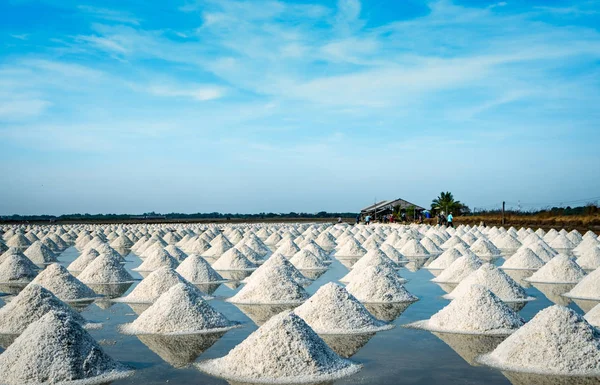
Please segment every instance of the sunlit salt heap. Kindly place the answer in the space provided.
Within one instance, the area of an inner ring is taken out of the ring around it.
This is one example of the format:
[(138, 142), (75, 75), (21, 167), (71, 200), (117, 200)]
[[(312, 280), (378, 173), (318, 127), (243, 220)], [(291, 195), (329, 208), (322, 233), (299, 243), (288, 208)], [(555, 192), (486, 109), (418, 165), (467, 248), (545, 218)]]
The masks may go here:
[(233, 349), (224, 357), (201, 362), (197, 364), (199, 369), (212, 375), (240, 382), (259, 383), (313, 383), (330, 381), (353, 374), (360, 370), (360, 366), (340, 357), (299, 317), (293, 313), (284, 312), (273, 317)]
[(300, 249), (296, 243), (291, 239), (285, 239), (287, 240), (283, 240), (279, 247), (277, 248), (276, 253), (280, 254), (286, 257), (286, 258), (290, 258), (299, 251), (300, 251)]
[(400, 250), (400, 253), (409, 258), (412, 257), (428, 257), (431, 255), (426, 248), (420, 243), (415, 239), (409, 239)]
[(15, 253), (7, 256), (1, 264), (0, 262), (0, 283), (27, 283), (33, 280), (37, 273), (36, 266), (26, 257), (21, 253)]
[(244, 254), (234, 247), (229, 249), (225, 252), (213, 263), (212, 267), (216, 270), (237, 270), (241, 271), (246, 270), (254, 270), (258, 266), (246, 258)]
[(392, 303), (413, 302), (419, 299), (407, 291), (403, 284), (404, 280), (400, 279), (396, 271), (386, 266), (367, 266), (362, 270), (361, 274), (353, 278), (346, 287), (347, 291), (362, 303)]
[(304, 276), (288, 259), (283, 256), (278, 254), (274, 254), (251, 275), (244, 280), (244, 282), (249, 283), (253, 280), (258, 279), (264, 279), (261, 277), (269, 271), (274, 270), (280, 270), (283, 276), (289, 277), (302, 286), (309, 286), (313, 281)]
[(558, 251), (564, 251), (573, 249), (576, 245), (568, 239), (565, 235), (561, 234), (559, 234), (553, 239), (549, 242), (548, 243), (549, 246)]
[(49, 290), (59, 298), (64, 301), (69, 302), (90, 300), (98, 297), (95, 292), (72, 275), (62, 266), (56, 263), (46, 266), (46, 269), (39, 273), (32, 283), (38, 284)]
[(220, 332), (236, 327), (236, 323), (230, 321), (206, 302), (192, 286), (181, 283), (173, 286), (158, 298), (155, 303), (140, 315), (133, 323), (121, 326), (121, 331), (127, 334), (191, 334)]
[(302, 305), (293, 311), (299, 316), (316, 332), (320, 334), (348, 334), (367, 333), (390, 329), (394, 326), (374, 318), (363, 305), (343, 287), (334, 283), (329, 283), (324, 285)]
[(478, 269), (483, 263), (480, 259), (475, 256), (470, 255), (466, 255), (455, 260), (452, 264), (442, 271), (442, 273), (437, 277), (431, 280), (432, 282), (443, 283), (459, 283), (470, 274)]
[(130, 282), (135, 281), (129, 273), (115, 257), (105, 254), (101, 254), (88, 265), (77, 277), (77, 279), (86, 284), (110, 284)]
[(40, 241), (36, 241), (24, 251), (24, 255), (31, 260), (34, 264), (38, 265), (42, 265), (57, 262), (57, 258), (55, 254), (47, 247)]
[(508, 270), (537, 270), (543, 266), (544, 266), (545, 262), (536, 255), (530, 248), (524, 248), (519, 250), (512, 256), (507, 260), (506, 260), (502, 266), (503, 269)]
[(100, 253), (92, 248), (90, 248), (85, 251), (78, 257), (72, 262), (71, 262), (67, 268), (67, 270), (75, 272), (79, 272), (84, 270)]
[(522, 246), (519, 250), (523, 248), (528, 248), (535, 252), (537, 256), (545, 262), (549, 261), (555, 256), (559, 254), (551, 248), (543, 241), (538, 241), (538, 242), (530, 244), (526, 246)]
[(353, 238), (351, 238), (345, 243), (336, 251), (335, 255), (338, 257), (360, 257), (367, 253), (367, 250), (363, 248), (357, 240)]
[(455, 261), (462, 256), (462, 253), (455, 248), (450, 248), (445, 251), (440, 255), (426, 267), (426, 269), (433, 270), (441, 270), (445, 269), (451, 265)]
[(170, 244), (164, 248), (166, 252), (179, 262), (181, 262), (185, 260), (188, 256), (188, 255), (179, 248), (174, 245)]
[(77, 321), (67, 314), (51, 311), (35, 322), (29, 325), (25, 330), (4, 353), (0, 354), (0, 373), (2, 373), (2, 382), (11, 385), (30, 383), (50, 383), (54, 384), (77, 380), (95, 380), (94, 383), (108, 383), (131, 374), (126, 368), (111, 359), (98, 344), (80, 325)]
[(205, 259), (198, 255), (192, 254), (181, 263), (176, 270), (183, 278), (194, 284), (198, 284), (216, 282), (224, 282), (225, 280), (220, 274), (215, 271)]
[(451, 299), (459, 298), (469, 293), (472, 285), (482, 285), (491, 291), (504, 302), (517, 302), (530, 300), (525, 291), (521, 286), (500, 269), (489, 263), (484, 263), (481, 267), (461, 281), (455, 289), (450, 293), (444, 296), (444, 298)]
[(583, 278), (575, 287), (565, 294), (565, 296), (573, 298), (582, 299), (600, 300), (600, 267)]
[(409, 326), (438, 332), (469, 334), (504, 335), (512, 333), (525, 323), (520, 316), (497, 297), (493, 292), (481, 285), (471, 285), (465, 294), (455, 300), (432, 316), (429, 320), (421, 321), (412, 324)]
[(585, 275), (584, 270), (574, 261), (568, 256), (563, 254), (559, 254), (553, 258), (541, 268), (527, 279), (526, 280), (530, 282), (543, 283), (559, 283), (563, 284), (579, 282)]
[(297, 269), (304, 270), (327, 270), (328, 265), (324, 263), (321, 259), (311, 252), (307, 250), (303, 249), (298, 252), (292, 257), (291, 256), (290, 261)]
[(505, 370), (521, 371), (551, 375), (585, 375), (596, 376), (600, 374), (600, 333), (573, 310), (558, 305), (554, 305), (541, 311), (531, 320), (505, 340), (492, 352), (479, 358), (482, 363)]
[(48, 290), (36, 284), (30, 284), (21, 291), (15, 298), (0, 309), (0, 334), (19, 334), (23, 332), (27, 326), (41, 318), (42, 316), (51, 311), (59, 311), (70, 315), (74, 320), (82, 325), (86, 325), (92, 327), (101, 325), (87, 324), (86, 320), (78, 313), (74, 311), (71, 307), (63, 302)]
[(576, 261), (578, 265), (580, 265), (583, 269), (588, 270), (594, 270), (600, 267), (600, 247), (595, 246), (588, 249), (581, 251)]
[(165, 267), (172, 268), (174, 269), (178, 266), (179, 262), (169, 254), (165, 249), (159, 248), (149, 254), (144, 260), (141, 265), (131, 270), (138, 271), (154, 271), (160, 268)]
[(151, 273), (138, 284), (127, 296), (113, 300), (117, 302), (136, 303), (152, 303), (157, 300), (160, 296), (173, 286), (180, 283), (183, 283), (192, 287), (199, 292), (199, 295), (206, 298), (206, 295), (182, 277), (174, 270), (167, 267), (163, 267)]
[(591, 249), (597, 248), (600, 247), (600, 242), (597, 238), (593, 237), (585, 237), (572, 251), (574, 254), (578, 256), (582, 254)]
[(600, 304), (595, 306), (587, 313), (586, 313), (584, 317), (588, 323), (589, 322), (592, 325), (598, 328), (600, 328)]
[(478, 257), (482, 257), (491, 258), (500, 256), (501, 254), (500, 250), (491, 242), (484, 238), (480, 238), (470, 246), (471, 251), (473, 251)]

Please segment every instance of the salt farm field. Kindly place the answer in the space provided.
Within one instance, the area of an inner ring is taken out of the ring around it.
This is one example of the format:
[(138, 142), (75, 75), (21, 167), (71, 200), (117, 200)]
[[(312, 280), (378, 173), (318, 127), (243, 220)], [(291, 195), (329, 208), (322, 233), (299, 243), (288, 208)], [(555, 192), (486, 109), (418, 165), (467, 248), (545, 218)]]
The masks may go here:
[[(478, 339), (467, 336), (454, 336), (448, 341), (456, 350), (428, 331), (400, 327), (411, 322), (427, 319), (451, 302), (441, 297), (447, 293), (441, 287), (430, 281), (434, 276), (429, 270), (421, 268), (428, 258), (410, 259), (411, 261), (401, 268), (400, 275), (409, 281), (404, 285), (408, 291), (419, 298), (392, 322), (396, 327), (390, 330), (378, 332), (350, 358), (355, 362), (363, 365), (362, 370), (354, 375), (335, 381), (336, 384), (482, 384), (507, 384), (511, 383), (501, 371), (475, 364), (473, 352), (468, 347), (476, 347)], [(233, 284), (220, 284), (212, 294), (215, 298), (209, 301), (210, 305), (230, 320), (240, 322), (243, 326), (227, 332), (203, 352), (187, 341), (171, 349), (167, 342), (154, 340), (147, 336), (138, 337), (119, 333), (117, 326), (134, 321), (138, 316), (127, 303), (102, 302), (93, 303), (81, 310), (81, 315), (88, 320), (103, 323), (103, 329), (88, 331), (112, 358), (135, 369), (135, 373), (130, 377), (113, 382), (113, 384), (163, 384), (167, 382), (178, 384), (225, 384), (229, 382), (206, 374), (192, 366), (186, 366), (186, 360), (192, 360), (197, 356), (196, 361), (224, 356), (259, 327), (235, 305), (224, 300), (239, 292), (243, 286), (232, 289)], [(518, 281), (525, 286), (527, 295), (537, 299), (528, 303), (518, 312), (527, 322), (541, 310), (554, 304), (542, 292), (522, 281)], [(336, 282), (349, 272), (349, 268), (335, 258), (327, 271), (305, 289), (312, 295), (327, 282)], [(579, 378), (555, 378), (539, 376), (519, 380), (512, 378), (512, 383), (531, 384), (579, 384)], [(125, 268), (134, 278), (141, 280), (143, 275), (133, 270), (143, 262), (134, 252), (125, 256)], [(75, 247), (70, 247), (59, 255), (59, 263), (66, 267), (81, 254)], [(563, 298), (568, 307), (580, 314), (584, 314), (577, 304)], [(503, 257), (492, 262), (498, 267), (504, 263)], [(344, 336), (349, 346), (357, 338)], [(124, 295), (130, 293), (139, 282), (135, 282)], [(589, 379), (587, 383), (600, 383), (600, 380)], [(0, 307), (6, 306), (0, 297)]]

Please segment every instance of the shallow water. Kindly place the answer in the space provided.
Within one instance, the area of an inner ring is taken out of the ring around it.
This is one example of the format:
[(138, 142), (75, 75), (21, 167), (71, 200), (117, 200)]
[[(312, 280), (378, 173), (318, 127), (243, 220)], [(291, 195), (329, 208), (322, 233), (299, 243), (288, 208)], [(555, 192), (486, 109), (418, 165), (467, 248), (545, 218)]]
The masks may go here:
[[(425, 331), (403, 328), (398, 325), (428, 318), (449, 302), (440, 297), (445, 293), (438, 285), (428, 282), (434, 275), (423, 269), (412, 272), (403, 267), (401, 274), (410, 281), (405, 285), (409, 291), (421, 299), (406, 309), (378, 309), (383, 314), (404, 311), (393, 323), (398, 327), (357, 341), (341, 341), (342, 348), (346, 353), (359, 349), (350, 359), (365, 365), (357, 375), (334, 382), (340, 384), (511, 384), (504, 374), (497, 370), (474, 365), (473, 357), (481, 351), (494, 346), (494, 341), (482, 341), (440, 337)], [(229, 331), (220, 338), (190, 339), (167, 340), (159, 338), (148, 338), (123, 335), (117, 332), (117, 325), (133, 321), (137, 316), (132, 308), (122, 303), (90, 305), (81, 312), (87, 319), (104, 323), (104, 329), (89, 331), (112, 357), (136, 369), (136, 374), (129, 378), (112, 383), (116, 385), (127, 384), (227, 384), (226, 381), (209, 376), (192, 367), (185, 367), (185, 363), (200, 354), (197, 360), (220, 357), (224, 355), (257, 328), (253, 321), (234, 305), (222, 300), (237, 292), (223, 283), (214, 291), (215, 300), (210, 301), (211, 305), (231, 319), (242, 322), (244, 327)], [(519, 312), (528, 321), (540, 310), (553, 304), (536, 287), (528, 287), (527, 292), (538, 299), (529, 303)], [(313, 294), (321, 285), (344, 276), (349, 270), (339, 262), (335, 260), (329, 270), (306, 289)], [(526, 378), (509, 375), (515, 384), (579, 384), (577, 379), (556, 381), (546, 377)], [(78, 251), (71, 247), (60, 256), (61, 264), (67, 265), (78, 256)], [(128, 270), (139, 265), (141, 261), (134, 254), (126, 257)], [(577, 304), (569, 303), (570, 307), (582, 313)], [(140, 273), (132, 272), (133, 277), (141, 279)]]

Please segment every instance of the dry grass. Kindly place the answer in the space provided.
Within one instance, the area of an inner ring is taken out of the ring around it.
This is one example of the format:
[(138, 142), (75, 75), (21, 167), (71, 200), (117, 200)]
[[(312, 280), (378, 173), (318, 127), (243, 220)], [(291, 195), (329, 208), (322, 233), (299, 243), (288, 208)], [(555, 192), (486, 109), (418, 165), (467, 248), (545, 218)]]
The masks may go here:
[[(540, 215), (523, 215), (507, 214), (505, 217), (505, 226), (524, 227), (559, 228), (585, 230), (589, 230), (596, 231), (600, 230), (600, 214), (586, 215), (550, 216), (546, 214)], [(473, 216), (455, 217), (456, 224), (478, 224), (482, 221), (489, 225), (502, 225), (502, 216), (498, 214), (493, 215)]]

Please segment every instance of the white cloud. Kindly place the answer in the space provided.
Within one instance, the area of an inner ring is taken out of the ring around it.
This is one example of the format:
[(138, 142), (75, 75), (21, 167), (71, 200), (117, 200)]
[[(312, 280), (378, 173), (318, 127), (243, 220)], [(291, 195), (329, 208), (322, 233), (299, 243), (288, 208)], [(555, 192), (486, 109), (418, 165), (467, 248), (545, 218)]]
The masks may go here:
[(45, 112), (52, 104), (51, 102), (41, 99), (20, 99), (0, 99), (0, 121), (5, 120), (10, 121), (26, 119), (39, 116)]

